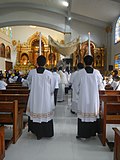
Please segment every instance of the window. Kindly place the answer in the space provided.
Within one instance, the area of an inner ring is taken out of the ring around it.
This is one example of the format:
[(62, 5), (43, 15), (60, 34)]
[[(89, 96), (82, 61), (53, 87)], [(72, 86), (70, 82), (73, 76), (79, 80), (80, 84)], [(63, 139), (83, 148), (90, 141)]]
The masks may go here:
[(115, 30), (115, 43), (116, 43), (120, 42), (120, 17), (119, 17), (116, 23)]

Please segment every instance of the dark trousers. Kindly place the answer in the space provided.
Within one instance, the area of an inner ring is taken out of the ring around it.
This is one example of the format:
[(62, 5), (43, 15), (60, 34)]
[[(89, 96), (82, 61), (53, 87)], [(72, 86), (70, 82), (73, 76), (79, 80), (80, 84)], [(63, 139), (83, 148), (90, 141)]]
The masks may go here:
[(57, 97), (58, 89), (55, 89), (54, 92), (54, 103), (56, 107)]

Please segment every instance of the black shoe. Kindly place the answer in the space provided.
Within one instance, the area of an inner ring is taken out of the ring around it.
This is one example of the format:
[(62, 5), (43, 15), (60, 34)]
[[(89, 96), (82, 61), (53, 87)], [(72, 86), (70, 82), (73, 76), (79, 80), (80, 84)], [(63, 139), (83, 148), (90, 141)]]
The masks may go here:
[(76, 139), (80, 139), (81, 137), (80, 136), (76, 136)]
[(42, 137), (37, 136), (37, 140), (40, 140)]
[(76, 139), (78, 139), (82, 141), (86, 141), (88, 139), (86, 138), (81, 138), (80, 136), (76, 136)]
[(75, 112), (71, 110), (72, 115), (73, 114), (77, 114)]

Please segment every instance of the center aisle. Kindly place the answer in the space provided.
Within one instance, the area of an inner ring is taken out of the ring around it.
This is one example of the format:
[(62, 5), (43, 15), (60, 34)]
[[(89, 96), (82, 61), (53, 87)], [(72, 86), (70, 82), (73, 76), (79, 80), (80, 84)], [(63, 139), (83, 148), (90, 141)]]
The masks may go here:
[(57, 103), (55, 111), (54, 126), (54, 132), (55, 134), (53, 138), (43, 138), (40, 140), (36, 140), (36, 138), (33, 134), (29, 132), (28, 134), (27, 130), (27, 126), (23, 131), (22, 135), (16, 144), (11, 144), (8, 149), (5, 153), (5, 160), (22, 160), (20, 159), (27, 160), (113, 160), (113, 152), (110, 152), (109, 148), (106, 146), (107, 147), (102, 146), (102, 145), (97, 136), (93, 139), (91, 139), (84, 141), (78, 140), (76, 139), (77, 127), (77, 120), (76, 115), (71, 114), (68, 104), (70, 104), (70, 95), (65, 95), (65, 101), (63, 102), (57, 102)]

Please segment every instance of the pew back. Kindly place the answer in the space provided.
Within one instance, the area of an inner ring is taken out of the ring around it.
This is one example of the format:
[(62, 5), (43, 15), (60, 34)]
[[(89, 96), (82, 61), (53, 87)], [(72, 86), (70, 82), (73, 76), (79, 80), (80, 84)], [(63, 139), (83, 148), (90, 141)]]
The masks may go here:
[(114, 140), (115, 138), (114, 149), (114, 160), (120, 160), (120, 132), (117, 128), (113, 128), (113, 129), (115, 133), (115, 137)]
[(29, 90), (27, 89), (8, 89), (4, 90), (0, 90), (0, 94), (29, 94)]
[(99, 135), (99, 137), (103, 145), (106, 145), (106, 139), (108, 143), (108, 141), (106, 137), (106, 124), (120, 124), (120, 95), (110, 95), (102, 94), (104, 95), (100, 95), (101, 106), (100, 107), (100, 111), (101, 127), (101, 131)]
[(22, 132), (23, 124), (22, 126), (23, 120), (23, 110), (19, 110), (18, 112), (18, 100), (13, 100), (15, 101), (0, 101), (0, 124), (5, 125), (3, 124), (11, 125), (12, 123), (13, 127), (13, 134), (12, 138), (8, 141), (9, 145), (11, 143), (16, 143), (17, 139), (21, 136)]
[(120, 91), (116, 90), (100, 90), (99, 93), (101, 95), (105, 94), (108, 95), (119, 95), (120, 93)]
[(4, 126), (0, 126), (0, 160), (3, 160), (5, 156), (5, 143), (4, 134), (5, 136), (4, 131)]
[(22, 83), (8, 83), (8, 86), (22, 86)]
[(0, 94), (0, 101), (11, 101), (18, 100), (18, 107), (19, 109), (23, 109), (24, 113), (26, 110), (26, 109), (28, 98), (28, 94)]
[(13, 85), (9, 86), (9, 85), (5, 87), (8, 89), (28, 89), (28, 87), (22, 86), (11, 86)]

